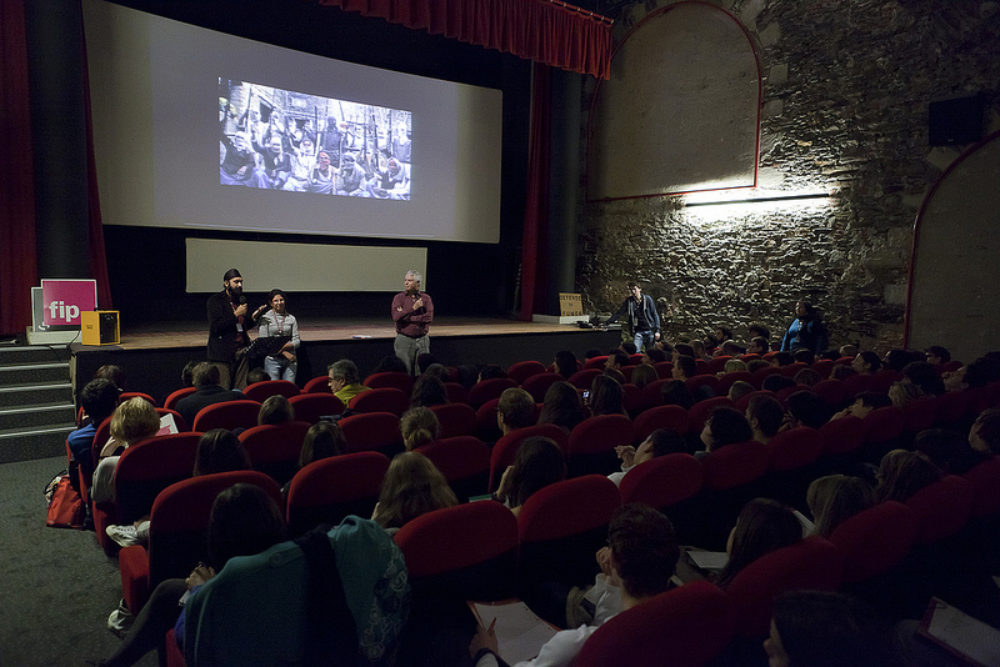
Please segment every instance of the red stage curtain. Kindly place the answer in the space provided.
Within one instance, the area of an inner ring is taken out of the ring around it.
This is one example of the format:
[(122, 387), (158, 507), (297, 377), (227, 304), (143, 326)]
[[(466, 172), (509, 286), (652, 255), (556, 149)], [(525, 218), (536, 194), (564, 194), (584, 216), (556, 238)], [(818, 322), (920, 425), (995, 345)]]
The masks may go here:
[(0, 333), (13, 334), (22, 331), (31, 321), (30, 287), (39, 284), (37, 270), (34, 189), (34, 174), (25, 23), (25, 0), (0, 0), (0, 118), (7, 144), (4, 159), (0, 159)]
[(322, 5), (333, 6), (386, 20), (393, 23), (512, 54), (552, 66), (605, 79), (609, 78), (612, 47), (611, 20), (589, 12), (583, 12), (555, 0), (317, 0)]
[(550, 96), (551, 82), (551, 71), (547, 66), (535, 63), (533, 73), (532, 102), (525, 211), (522, 238), (521, 302), (520, 319), (529, 322), (535, 309), (536, 288), (539, 283), (539, 271), (540, 248), (544, 247), (543, 238), (548, 223), (551, 114)]

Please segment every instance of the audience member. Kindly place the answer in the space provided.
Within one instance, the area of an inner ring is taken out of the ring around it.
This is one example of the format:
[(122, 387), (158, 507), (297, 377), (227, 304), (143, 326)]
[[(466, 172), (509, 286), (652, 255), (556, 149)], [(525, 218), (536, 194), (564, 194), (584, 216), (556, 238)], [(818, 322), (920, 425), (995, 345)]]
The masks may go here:
[[(93, 473), (95, 463), (92, 459), (91, 448), (98, 426), (115, 411), (120, 395), (117, 387), (107, 379), (100, 378), (89, 381), (80, 392), (79, 402), (83, 411), (84, 421), (81, 427), (71, 432), (67, 437), (67, 443), (71, 451), (73, 460), (89, 478)], [(75, 485), (79, 480), (76, 474), (71, 474), (71, 480)]]
[(977, 418), (970, 429), (968, 440), (972, 449), (984, 456), (1000, 455), (1000, 408), (992, 408), (983, 411)]
[(652, 366), (648, 364), (640, 364), (633, 367), (631, 378), (631, 383), (640, 389), (646, 386), (646, 385), (659, 379), (656, 369)]
[(803, 368), (794, 375), (793, 380), (796, 385), (810, 387), (814, 386), (820, 382), (823, 378), (816, 371), (810, 368)]
[(232, 557), (259, 553), (284, 540), (285, 527), (281, 510), (265, 492), (255, 485), (239, 483), (221, 492), (212, 504), (207, 539), (207, 564), (200, 563), (186, 579), (166, 579), (155, 588), (114, 654), (98, 664), (107, 667), (123, 667), (135, 664), (152, 650), (159, 649), (161, 664), (165, 659), (165, 637), (183, 612), (183, 606), (178, 603), (186, 592), (195, 590), (215, 575)]
[[(602, 571), (591, 594), (597, 602), (593, 618), (588, 624), (559, 632), (541, 647), (537, 657), (516, 667), (569, 666), (586, 641), (600, 625), (619, 611), (630, 609), (669, 589), (679, 556), (679, 550), (673, 526), (668, 518), (650, 507), (637, 503), (630, 503), (619, 508), (608, 525), (608, 546), (598, 552), (597, 559)], [(497, 667), (500, 663), (496, 635), (492, 628), (480, 626), (469, 647), (475, 667)]]
[(881, 369), (882, 365), (882, 361), (874, 351), (861, 351), (855, 357), (851, 364), (853, 369), (858, 373), (864, 375), (873, 375)]
[(231, 432), (218, 427), (207, 432), (200, 438), (197, 446), (193, 476), (197, 476), (225, 472), (251, 469), (250, 458), (238, 437)]
[(750, 382), (739, 380), (732, 383), (727, 394), (728, 398), (732, 401), (735, 402), (747, 395), (757, 390), (755, 388)]
[(244, 395), (240, 391), (224, 389), (220, 384), (221, 380), (219, 367), (211, 362), (201, 362), (193, 369), (193, 379), (195, 391), (177, 402), (175, 410), (182, 416), (189, 427), (193, 428), (197, 413), (203, 408), (216, 403), (244, 399)]
[(111, 364), (106, 364), (99, 367), (94, 374), (93, 379), (106, 379), (116, 386), (120, 393), (127, 390), (127, 382), (124, 370), (119, 366)]
[(518, 450), (513, 464), (505, 469), (495, 495), (498, 500), (505, 503), (515, 515), (519, 513), (521, 506), (534, 493), (548, 485), (564, 480), (567, 474), (566, 462), (562, 450), (553, 440), (539, 435), (525, 439)]
[(925, 361), (915, 361), (909, 363), (903, 368), (902, 373), (904, 377), (919, 387), (924, 395), (939, 395), (945, 392), (944, 384), (935, 366)]
[(828, 538), (841, 523), (862, 511), (873, 506), (875, 502), (875, 494), (870, 484), (862, 478), (838, 474), (822, 476), (812, 481), (807, 490), (806, 501), (814, 523), (814, 534)]
[(811, 391), (803, 390), (791, 394), (786, 400), (790, 426), (794, 428), (804, 426), (812, 428), (818, 428), (829, 421), (830, 415), (829, 409), (824, 401)]
[(780, 351), (774, 354), (771, 358), (772, 365), (778, 367), (782, 367), (791, 365), (795, 363), (794, 357), (790, 352)]
[(753, 336), (750, 340), (747, 350), (747, 354), (754, 354), (762, 356), (770, 351), (768, 340), (760, 336)]
[(332, 393), (346, 406), (351, 399), (369, 388), (361, 384), (359, 372), (355, 363), (348, 359), (341, 359), (328, 366), (329, 385)]
[(615, 414), (625, 414), (624, 405), (624, 394), (620, 383), (605, 375), (598, 375), (592, 381), (588, 403), (591, 415), (595, 416)]
[(544, 397), (540, 414), (537, 423), (542, 424), (551, 423), (570, 431), (586, 417), (585, 410), (578, 391), (573, 385), (564, 381), (558, 381), (549, 386)]
[(791, 352), (803, 347), (817, 354), (828, 347), (828, 334), (818, 311), (808, 301), (798, 301), (795, 307), (795, 313), (796, 317), (788, 327), (781, 344), (780, 351)]
[(554, 361), (555, 372), (567, 379), (577, 372), (579, 365), (576, 357), (571, 351), (563, 350), (556, 353)]
[(794, 544), (802, 539), (803, 527), (792, 511), (774, 500), (758, 498), (748, 502), (742, 509), (730, 534), (726, 550), (729, 557), (727, 564), (719, 574), (717, 584), (725, 589), (743, 569), (761, 557), (778, 549)]
[(842, 380), (857, 374), (857, 372), (851, 365), (840, 363), (834, 365), (831, 369), (829, 379)]
[(881, 460), (877, 475), (876, 500), (882, 502), (889, 500), (904, 502), (921, 489), (941, 479), (943, 472), (920, 453), (897, 449), (885, 454)]
[(509, 387), (502, 392), (497, 405), (497, 424), (502, 434), (507, 434), (518, 429), (536, 424), (536, 405), (530, 393), (518, 387)]
[(478, 380), (480, 382), (489, 379), (505, 378), (508, 376), (499, 365), (493, 364), (484, 365), (480, 370)]
[(439, 438), (441, 430), (439, 421), (435, 413), (426, 407), (418, 406), (410, 409), (401, 416), (400, 423), (400, 429), (406, 451), (410, 451), (427, 444)]
[(949, 350), (941, 346), (935, 346), (927, 347), (924, 351), (926, 362), (935, 366), (939, 366), (952, 360)]
[(271, 380), (271, 379), (266, 370), (262, 367), (256, 367), (249, 370), (247, 376), (247, 385)]
[(437, 376), (424, 374), (419, 376), (414, 383), (410, 401), (411, 407), (421, 406), (426, 407), (445, 404), (449, 402), (446, 388), (444, 382)]
[(688, 410), (694, 403), (694, 399), (688, 390), (684, 381), (676, 379), (665, 383), (661, 386), (661, 400), (664, 405), (677, 405)]
[(326, 421), (321, 421), (312, 425), (307, 431), (303, 441), (298, 463), (300, 469), (315, 461), (347, 453), (347, 442), (342, 430), (337, 424)]
[(886, 354), (883, 360), (883, 364), (887, 369), (899, 372), (910, 362), (917, 359), (924, 360), (925, 356), (921, 353), (916, 353), (920, 356), (916, 358), (912, 351), (897, 348), (889, 350)]
[(696, 458), (702, 459), (721, 448), (726, 446), (749, 441), (752, 437), (752, 432), (749, 424), (743, 414), (733, 408), (722, 406), (712, 411), (703, 428), (699, 438), (706, 449), (695, 453)]
[(673, 361), (672, 377), (677, 380), (685, 381), (698, 374), (696, 362), (693, 356), (681, 355)]
[(737, 358), (733, 358), (726, 361), (723, 371), (717, 374), (721, 377), (726, 374), (736, 372), (743, 372), (747, 371), (747, 366), (745, 362)]
[(982, 461), (983, 457), (970, 446), (970, 442), (956, 431), (940, 428), (935, 428), (922, 431), (916, 434), (913, 445), (914, 449), (923, 455), (945, 473), (950, 474), (961, 475)]
[(383, 481), (379, 498), (371, 518), (391, 533), (395, 532), (409, 521), (428, 512), (457, 505), (458, 501), (445, 478), (432, 462), (421, 453), (409, 451), (396, 455), (390, 464)]
[(797, 590), (784, 593), (777, 597), (774, 603), (770, 634), (763, 646), (771, 667), (879, 667), (896, 664), (892, 655), (890, 635), (883, 621), (865, 604), (849, 596), (837, 592)]
[(200, 362), (196, 360), (189, 360), (182, 369), (181, 374), (181, 387), (189, 387), (194, 385), (194, 369)]
[(154, 407), (143, 398), (135, 397), (119, 404), (112, 415), (110, 426), (110, 437), (100, 450), (90, 490), (92, 502), (100, 503), (112, 500), (114, 496), (114, 472), (121, 454), (129, 447), (147, 438), (153, 437), (160, 428), (160, 418)]
[(846, 344), (839, 347), (838, 351), (840, 358), (849, 357), (854, 358), (860, 351), (858, 346), (853, 344)]
[(383, 356), (372, 371), (371, 374), (387, 372), (392, 372), (407, 373), (406, 365), (404, 361), (394, 354)]
[(805, 349), (799, 349), (792, 352), (795, 363), (805, 364), (807, 366), (811, 366), (816, 360), (816, 354), (813, 350)]
[(888, 396), (892, 404), (896, 407), (901, 408), (913, 401), (923, 397), (925, 395), (919, 386), (905, 377), (904, 379), (893, 383), (888, 390)]
[(620, 471), (609, 474), (608, 478), (620, 487), (621, 481), (628, 472), (640, 464), (657, 457), (673, 453), (684, 453), (688, 451), (687, 443), (681, 435), (672, 430), (661, 428), (653, 431), (637, 448), (631, 445), (621, 445), (615, 447), (615, 451), (621, 461)]
[(786, 413), (780, 401), (770, 395), (762, 394), (752, 397), (748, 404), (745, 415), (752, 431), (752, 439), (765, 444), (780, 431), (786, 420)]
[(276, 425), (292, 421), (295, 419), (293, 407), (285, 396), (277, 394), (266, 398), (261, 405), (258, 415), (258, 425)]
[(883, 407), (891, 406), (891, 402), (887, 394), (876, 392), (866, 391), (856, 395), (852, 404), (832, 416), (830, 420), (848, 416), (854, 416), (862, 419), (874, 410)]
[(631, 364), (630, 355), (621, 349), (615, 349), (610, 351), (610, 352), (605, 363), (605, 369), (615, 369), (620, 371), (621, 368)]
[(774, 373), (765, 377), (761, 385), (762, 390), (769, 391), (775, 393), (797, 385), (793, 379), (778, 373)]

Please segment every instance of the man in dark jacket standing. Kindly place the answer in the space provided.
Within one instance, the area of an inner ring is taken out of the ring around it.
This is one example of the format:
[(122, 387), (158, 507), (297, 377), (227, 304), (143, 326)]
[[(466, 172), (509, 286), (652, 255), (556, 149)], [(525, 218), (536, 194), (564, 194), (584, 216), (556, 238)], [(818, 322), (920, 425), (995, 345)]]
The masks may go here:
[(656, 340), (660, 339), (660, 319), (654, 303), (650, 296), (642, 294), (641, 289), (637, 283), (633, 282), (628, 285), (631, 296), (625, 299), (618, 309), (604, 324), (610, 324), (616, 322), (622, 315), (627, 315), (627, 324), (632, 335), (637, 353), (646, 348), (651, 348)]
[(210, 330), (207, 346), (207, 359), (217, 365), (220, 371), (220, 385), (224, 388), (234, 387), (241, 389), (245, 387), (248, 368), (248, 361), (244, 353), (250, 342), (247, 330), (255, 326), (255, 320), (268, 307), (263, 305), (250, 315), (243, 291), (243, 279), (239, 271), (233, 267), (224, 274), (224, 290), (210, 296), (207, 302), (207, 316)]

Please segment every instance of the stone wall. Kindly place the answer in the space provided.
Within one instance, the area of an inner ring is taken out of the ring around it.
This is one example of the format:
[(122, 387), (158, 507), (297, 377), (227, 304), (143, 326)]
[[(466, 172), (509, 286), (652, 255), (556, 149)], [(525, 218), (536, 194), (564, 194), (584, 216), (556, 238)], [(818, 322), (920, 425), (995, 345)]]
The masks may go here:
[[(997, 2), (898, 2), (882, 0), (727, 0), (716, 4), (743, 21), (756, 45), (764, 77), (758, 186), (788, 192), (832, 192), (832, 198), (805, 203), (686, 208), (678, 196), (584, 204), (577, 267), (577, 283), (591, 309), (612, 311), (625, 296), (624, 281), (637, 277), (658, 304), (668, 335), (703, 334), (720, 325), (731, 325), (739, 339), (746, 339), (746, 325), (762, 321), (778, 337), (791, 318), (795, 300), (808, 298), (825, 313), (833, 345), (851, 342), (882, 350), (901, 345), (913, 222), (925, 194), (961, 149), (930, 149), (927, 138), (928, 102), (985, 91), (991, 103), (990, 130), (999, 127), (996, 87), (1000, 77), (1000, 10)], [(618, 41), (647, 14), (670, 2), (626, 4), (615, 15)], [(585, 90), (584, 109), (590, 108), (593, 82)]]

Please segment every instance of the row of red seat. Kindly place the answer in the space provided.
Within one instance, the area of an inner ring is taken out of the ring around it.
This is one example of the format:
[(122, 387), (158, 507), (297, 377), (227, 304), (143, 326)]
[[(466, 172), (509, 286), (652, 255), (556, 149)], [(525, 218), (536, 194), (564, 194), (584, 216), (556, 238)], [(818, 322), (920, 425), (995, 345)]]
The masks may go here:
[[(687, 585), (608, 623), (582, 653), (578, 664), (607, 664), (600, 660), (625, 646), (642, 655), (667, 648), (659, 640), (639, 649), (634, 643), (635, 624), (650, 625), (678, 614), (697, 614), (709, 600), (714, 618), (702, 620), (705, 627), (689, 635), (665, 626), (656, 636), (685, 644), (683, 651), (721, 652), (733, 637), (757, 638), (766, 634), (774, 596), (786, 590), (802, 589), (835, 590), (843, 585), (860, 584), (891, 572), (915, 547), (954, 538), (971, 520), (1000, 514), (1000, 502), (993, 490), (1000, 481), (1000, 459), (995, 458), (970, 471), (965, 477), (949, 476), (923, 489), (905, 503), (890, 501), (861, 512), (838, 527), (828, 540), (815, 536), (762, 557), (740, 572), (723, 594), (706, 584)], [(496, 599), (519, 595), (526, 582), (540, 580), (575, 581), (593, 574), (593, 552), (599, 546), (610, 517), (621, 502), (636, 501), (623, 484), (621, 495), (608, 479), (593, 474), (551, 485), (531, 496), (517, 517), (495, 502), (471, 503), (422, 515), (405, 526), (394, 536), (406, 559), (415, 594), (444, 590), (461, 599)], [(149, 548), (130, 547), (122, 552), (123, 585), (130, 608), (139, 609), (138, 587), (152, 588), (182, 558), (178, 551), (194, 554), (193, 545), (184, 545), (184, 538), (203, 529), (214, 493), (235, 481), (251, 481), (275, 494), (276, 486), (271, 479), (250, 473), (225, 473), (184, 481), (168, 488), (156, 499)], [(472, 568), (478, 573), (475, 582), (461, 576)]]

